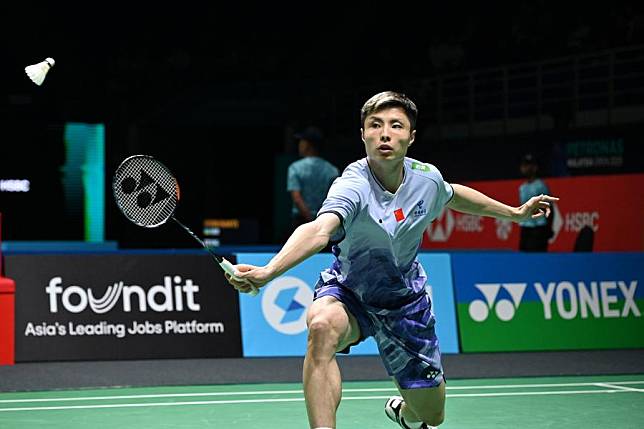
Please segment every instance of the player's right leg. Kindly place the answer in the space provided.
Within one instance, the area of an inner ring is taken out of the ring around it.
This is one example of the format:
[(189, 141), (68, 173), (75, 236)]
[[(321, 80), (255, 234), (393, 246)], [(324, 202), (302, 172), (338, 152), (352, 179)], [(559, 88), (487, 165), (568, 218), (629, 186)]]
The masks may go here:
[(304, 391), (309, 422), (312, 429), (322, 427), (335, 428), (336, 418), (336, 411), (341, 399), (341, 381), (340, 372), (335, 357), (336, 352), (344, 349), (360, 340), (360, 330), (358, 322), (343, 303), (333, 296), (324, 296), (315, 300), (309, 309), (307, 316), (308, 334), (307, 350), (303, 370)]

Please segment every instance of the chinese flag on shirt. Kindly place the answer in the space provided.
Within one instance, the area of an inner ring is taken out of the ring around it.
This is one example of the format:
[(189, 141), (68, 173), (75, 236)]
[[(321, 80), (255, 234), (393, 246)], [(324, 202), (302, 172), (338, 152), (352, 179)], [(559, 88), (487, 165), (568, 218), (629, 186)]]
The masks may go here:
[(401, 208), (394, 210), (394, 212), (395, 218), (397, 222), (400, 222), (404, 220), (405, 218), (403, 211)]

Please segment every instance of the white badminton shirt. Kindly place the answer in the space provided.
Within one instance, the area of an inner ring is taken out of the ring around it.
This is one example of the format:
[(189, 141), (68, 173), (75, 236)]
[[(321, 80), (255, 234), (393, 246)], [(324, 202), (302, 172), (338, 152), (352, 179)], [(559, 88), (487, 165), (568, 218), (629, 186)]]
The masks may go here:
[(352, 290), (359, 299), (375, 311), (384, 314), (388, 311), (400, 308), (424, 292), (426, 273), (416, 258), (424, 232), (453, 196), (454, 191), (435, 166), (405, 157), (403, 182), (395, 193), (389, 192), (382, 186), (369, 167), (368, 160), (364, 158), (349, 165), (333, 183), (318, 215), (330, 212), (341, 217), (342, 225), (333, 239), (340, 242), (333, 248), (336, 259), (332, 267), (322, 273), (322, 279), (326, 281), (334, 279)]

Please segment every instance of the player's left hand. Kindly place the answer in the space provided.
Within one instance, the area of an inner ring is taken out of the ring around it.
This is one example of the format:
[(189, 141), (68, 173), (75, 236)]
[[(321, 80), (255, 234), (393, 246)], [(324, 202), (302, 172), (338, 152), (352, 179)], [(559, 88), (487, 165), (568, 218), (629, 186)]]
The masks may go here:
[(542, 217), (548, 217), (551, 212), (551, 203), (559, 201), (559, 198), (543, 194), (531, 198), (524, 204), (517, 208), (517, 213), (514, 219), (515, 222), (519, 222), (530, 219), (534, 219)]

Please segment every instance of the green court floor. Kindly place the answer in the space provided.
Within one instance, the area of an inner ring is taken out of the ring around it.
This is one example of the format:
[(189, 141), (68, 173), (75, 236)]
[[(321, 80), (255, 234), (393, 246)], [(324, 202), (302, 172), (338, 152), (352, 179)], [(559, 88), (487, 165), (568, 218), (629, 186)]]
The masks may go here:
[[(308, 428), (300, 384), (256, 384), (252, 385), (228, 385), (45, 391), (41, 392), (0, 393), (0, 429), (28, 428), (68, 429), (85, 428), (151, 429), (172, 428), (281, 429)], [(644, 374), (637, 376), (612, 376), (455, 380), (448, 381), (446, 419), (441, 428), (466, 428), (481, 429), (518, 428), (522, 429), (563, 428), (644, 428)], [(396, 429), (395, 425), (384, 417), (383, 406), (387, 397), (395, 393), (389, 381), (376, 382), (348, 382), (343, 384), (343, 400), (339, 410), (337, 428)]]

